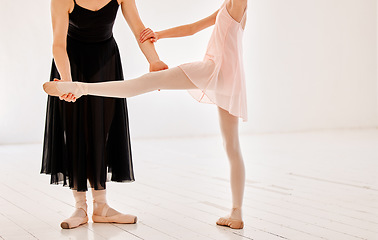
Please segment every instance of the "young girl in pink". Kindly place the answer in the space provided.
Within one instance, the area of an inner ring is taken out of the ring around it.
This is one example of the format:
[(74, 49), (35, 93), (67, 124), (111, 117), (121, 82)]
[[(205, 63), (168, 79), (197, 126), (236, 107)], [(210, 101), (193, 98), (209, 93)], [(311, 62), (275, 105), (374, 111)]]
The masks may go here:
[(191, 95), (200, 102), (213, 103), (218, 106), (220, 123), (225, 149), (227, 153), (231, 169), (230, 177), (232, 196), (232, 209), (229, 215), (218, 220), (216, 224), (237, 229), (243, 228), (242, 208), (245, 180), (245, 170), (239, 142), (238, 127), (239, 117), (247, 121), (247, 108), (245, 78), (243, 66), (243, 58), (242, 39), (246, 18), (247, 0), (226, 0), (218, 11), (206, 18), (194, 23), (177, 27), (154, 33), (149, 29), (142, 30), (140, 42), (148, 40), (153, 42), (163, 38), (181, 37), (193, 34), (215, 24), (203, 61), (188, 63), (170, 69), (157, 72), (152, 72), (132, 80), (95, 83), (69, 82), (48, 82), (44, 84), (44, 89), (49, 95), (62, 97), (67, 101), (74, 101), (83, 95), (89, 95), (126, 98), (161, 89), (188, 89)]

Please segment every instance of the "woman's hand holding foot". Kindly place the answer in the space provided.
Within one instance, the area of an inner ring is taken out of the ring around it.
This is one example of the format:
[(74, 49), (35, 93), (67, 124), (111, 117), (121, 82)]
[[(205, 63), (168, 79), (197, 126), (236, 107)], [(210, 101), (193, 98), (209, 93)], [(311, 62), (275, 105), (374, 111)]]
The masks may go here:
[[(68, 102), (74, 102), (76, 101), (76, 97), (71, 93), (67, 94), (65, 94), (61, 96), (59, 96), (60, 101), (61, 100), (64, 100)], [(54, 79), (54, 81), (59, 82), (57, 81), (64, 82), (71, 82), (73, 81), (65, 80)]]
[(59, 96), (60, 101), (61, 100), (64, 100), (68, 102), (75, 102), (77, 98), (71, 93), (67, 94), (65, 94), (61, 96)]
[(75, 102), (77, 98), (81, 97), (83, 95), (87, 95), (88, 89), (87, 85), (83, 83), (79, 82), (65, 81), (60, 81), (56, 79), (54, 79), (54, 81), (44, 83), (43, 85), (44, 91), (48, 94), (52, 96), (57, 96), (62, 100), (64, 100), (70, 102)]

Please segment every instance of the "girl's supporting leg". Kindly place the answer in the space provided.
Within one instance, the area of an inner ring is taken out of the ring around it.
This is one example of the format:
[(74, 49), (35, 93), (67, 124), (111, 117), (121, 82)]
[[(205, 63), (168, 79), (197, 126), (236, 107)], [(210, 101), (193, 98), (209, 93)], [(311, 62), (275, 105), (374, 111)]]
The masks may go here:
[(132, 215), (124, 214), (121, 213), (108, 206), (106, 199), (106, 190), (96, 190), (92, 189), (93, 203), (93, 213), (92, 218), (93, 222), (98, 222), (107, 223), (111, 222), (116, 223), (125, 223), (123, 224), (132, 223), (136, 223), (137, 219), (137, 217)]
[(242, 207), (244, 191), (245, 179), (245, 170), (244, 163), (240, 147), (239, 139), (238, 126), (239, 119), (231, 114), (227, 111), (223, 109), (218, 107), (219, 111), (220, 126), (222, 134), (224, 146), (229, 160), (230, 166), (230, 178), (232, 197), (232, 210), (229, 216), (222, 218), (220, 218), (217, 222), (218, 225), (222, 225), (229, 226), (232, 228), (243, 228), (242, 215)]
[(110, 97), (128, 98), (145, 93), (160, 89), (195, 89), (196, 87), (179, 67), (176, 67), (158, 72), (151, 72), (134, 79), (122, 81), (115, 81), (96, 83), (66, 82), (49, 82), (44, 84), (44, 89), (49, 95), (56, 96), (60, 96), (64, 94), (70, 93), (74, 94), (77, 98), (83, 95), (92, 95)]
[(75, 206), (76, 210), (75, 211), (71, 216), (71, 217), (65, 220), (61, 223), (61, 227), (64, 229), (68, 229), (75, 228), (79, 226), (88, 222), (87, 210), (86, 197), (86, 192), (79, 192), (75, 190), (73, 190), (73, 194), (75, 199)]

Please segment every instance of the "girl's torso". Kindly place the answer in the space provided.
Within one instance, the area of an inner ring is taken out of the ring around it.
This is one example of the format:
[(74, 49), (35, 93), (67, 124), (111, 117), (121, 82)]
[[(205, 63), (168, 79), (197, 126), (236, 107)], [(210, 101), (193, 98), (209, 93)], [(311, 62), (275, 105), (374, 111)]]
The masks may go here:
[(207, 48), (206, 57), (216, 61), (226, 58), (230, 55), (237, 55), (241, 54), (242, 43), (242, 39), (245, 25), (246, 21), (246, 9), (240, 22), (236, 21), (230, 14), (227, 8), (227, 4), (223, 4), (218, 13), (212, 34)]
[[(246, 22), (246, 8), (244, 9), (242, 17), (239, 19), (237, 21), (236, 17), (231, 16), (234, 15), (231, 13), (235, 10), (233, 9), (232, 9), (231, 1), (227, 1), (229, 2), (226, 2), (222, 5), (221, 10), (223, 10), (227, 12), (228, 13), (227, 15), (231, 17), (234, 21), (240, 23), (241, 26), (243, 30), (244, 30)], [(231, 6), (227, 6), (230, 4)]]

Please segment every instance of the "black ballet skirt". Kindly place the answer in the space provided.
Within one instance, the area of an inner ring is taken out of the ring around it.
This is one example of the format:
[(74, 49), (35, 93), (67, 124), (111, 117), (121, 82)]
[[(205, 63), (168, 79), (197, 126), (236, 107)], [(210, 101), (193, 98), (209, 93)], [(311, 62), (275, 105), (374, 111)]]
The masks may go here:
[[(74, 103), (62, 101), (57, 97), (48, 96), (41, 173), (50, 174), (52, 184), (61, 183), (75, 190), (84, 191), (88, 189), (88, 179), (93, 189), (100, 190), (106, 188), (106, 181), (110, 180), (115, 182), (134, 181), (126, 99), (91, 96), (83, 96)], [(92, 11), (76, 4), (69, 16), (69, 26), (67, 40), (67, 51), (70, 62), (72, 78), (75, 81), (92, 83), (106, 81), (123, 80), (123, 74), (119, 51), (112, 33), (113, 26), (119, 6), (117, 0), (112, 0), (98, 11)], [(53, 60), (50, 81), (55, 78), (60, 79), (56, 66)]]

